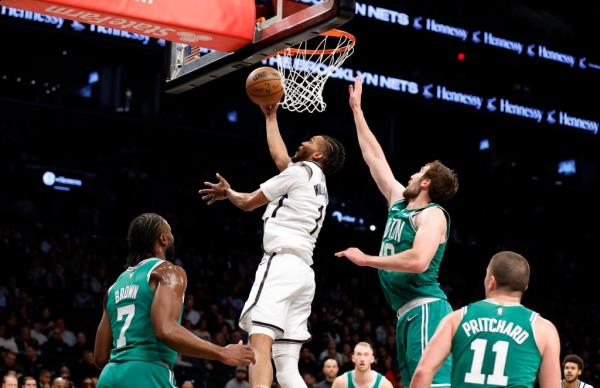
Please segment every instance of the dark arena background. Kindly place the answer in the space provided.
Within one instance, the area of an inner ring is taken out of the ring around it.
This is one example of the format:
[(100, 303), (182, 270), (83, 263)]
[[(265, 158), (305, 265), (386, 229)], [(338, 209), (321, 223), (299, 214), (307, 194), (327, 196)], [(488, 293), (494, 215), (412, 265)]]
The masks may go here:
[[(484, 270), (491, 256), (499, 250), (516, 250), (531, 263), (532, 279), (523, 302), (557, 325), (561, 339), (561, 356), (575, 352), (586, 361), (582, 380), (596, 386), (600, 384), (600, 312), (598, 302), (599, 134), (600, 51), (598, 46), (597, 11), (591, 2), (576, 0), (557, 4), (538, 1), (371, 1), (357, 3), (355, 18), (343, 27), (357, 37), (355, 52), (325, 85), (326, 111), (320, 114), (278, 112), (280, 128), (290, 151), (314, 134), (329, 134), (343, 141), (348, 161), (342, 171), (329, 179), (330, 203), (314, 256), (317, 290), (309, 323), (313, 338), (303, 349), (299, 366), (307, 382), (322, 380), (321, 359), (337, 352), (342, 361), (341, 372), (354, 367), (349, 359), (354, 344), (363, 339), (373, 343), (377, 361), (373, 367), (402, 387), (395, 359), (395, 314), (384, 300), (375, 269), (358, 267), (332, 254), (353, 245), (377, 254), (386, 218), (386, 203), (370, 176), (358, 146), (347, 89), (356, 74), (364, 78), (363, 109), (370, 126), (382, 144), (397, 179), (404, 184), (424, 164), (437, 158), (459, 173), (460, 191), (446, 206), (452, 218), (451, 237), (440, 272), (440, 281), (454, 309), (483, 297)], [(267, 148), (263, 113), (245, 95), (244, 80), (253, 68), (242, 69), (183, 94), (173, 95), (163, 92), (165, 44), (63, 19), (39, 17), (0, 4), (0, 30), (3, 37), (0, 64), (0, 336), (2, 376), (11, 368), (23, 375), (68, 375), (76, 388), (100, 373), (92, 364), (93, 337), (102, 312), (102, 296), (125, 266), (127, 226), (134, 217), (143, 212), (158, 212), (172, 224), (178, 263), (186, 269), (189, 278), (184, 324), (201, 337), (222, 345), (245, 338), (236, 325), (261, 255), (262, 210), (245, 213), (223, 201), (208, 207), (196, 192), (219, 171), (236, 190), (251, 192), (277, 172)], [(223, 388), (235, 370), (216, 362), (181, 357), (175, 369), (178, 384), (192, 379), (196, 387)]]

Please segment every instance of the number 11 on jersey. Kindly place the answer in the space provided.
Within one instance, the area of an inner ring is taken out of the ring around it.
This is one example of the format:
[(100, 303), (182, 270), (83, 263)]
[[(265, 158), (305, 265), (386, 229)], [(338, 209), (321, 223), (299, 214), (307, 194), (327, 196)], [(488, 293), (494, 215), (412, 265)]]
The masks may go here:
[[(507, 341), (496, 341), (492, 347), (492, 351), (496, 354), (494, 363), (493, 372), (491, 375), (487, 375), (487, 384), (501, 386), (506, 386), (508, 382), (508, 377), (504, 375), (509, 344)], [(471, 371), (465, 374), (464, 382), (474, 384), (486, 384), (486, 375), (481, 373), (487, 344), (487, 340), (483, 339), (476, 339), (471, 344), (471, 348), (474, 352)]]

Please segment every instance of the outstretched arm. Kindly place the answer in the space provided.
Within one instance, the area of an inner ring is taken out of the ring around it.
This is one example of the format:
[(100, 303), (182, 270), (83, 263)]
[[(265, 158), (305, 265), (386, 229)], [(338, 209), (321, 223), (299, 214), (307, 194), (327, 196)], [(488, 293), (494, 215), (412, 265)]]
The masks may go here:
[(288, 154), (287, 148), (283, 140), (279, 130), (276, 112), (279, 104), (276, 104), (268, 106), (261, 106), (261, 111), (265, 114), (267, 138), (268, 145), (271, 156), (279, 171), (282, 171), (288, 167), (291, 162), (291, 158)]
[(372, 256), (364, 254), (359, 248), (349, 248), (335, 254), (338, 257), (346, 257), (357, 265), (402, 272), (415, 273), (422, 273), (426, 271), (439, 246), (445, 239), (447, 224), (446, 218), (442, 210), (436, 207), (431, 207), (422, 211), (419, 215), (418, 229), (416, 233), (412, 248), (403, 251), (389, 256)]
[(386, 199), (389, 206), (399, 199), (403, 197), (404, 186), (397, 181), (393, 174), (380, 145), (367, 123), (361, 108), (362, 82), (361, 77), (356, 77), (354, 86), (349, 85), (349, 100), (350, 106), (353, 112), (357, 135), (363, 158), (369, 167), (370, 172), (380, 191)]
[(542, 360), (538, 375), (540, 388), (560, 387), (561, 376), (560, 355), (560, 341), (558, 333), (554, 325), (548, 320), (538, 317), (535, 323), (535, 333), (536, 341), (542, 355)]
[(244, 211), (251, 211), (268, 203), (269, 201), (260, 188), (252, 193), (243, 193), (234, 191), (226, 180), (217, 172), (216, 176), (219, 181), (218, 183), (204, 182), (209, 188), (199, 190), (199, 193), (203, 195), (202, 199), (206, 201), (209, 206), (216, 201), (227, 199), (233, 204)]
[(183, 302), (183, 298), (187, 283), (187, 276), (183, 269), (171, 263), (162, 263), (151, 273), (150, 282), (155, 285), (154, 297), (151, 309), (152, 326), (156, 336), (159, 340), (181, 354), (207, 359), (218, 360), (228, 365), (247, 365), (254, 361), (254, 353), (250, 347), (241, 343), (224, 347), (218, 346), (199, 338), (178, 323)]
[(411, 381), (410, 388), (429, 388), (436, 373), (451, 352), (452, 341), (461, 317), (460, 310), (452, 313), (444, 318), (440, 323), (434, 335), (428, 344), (421, 358)]

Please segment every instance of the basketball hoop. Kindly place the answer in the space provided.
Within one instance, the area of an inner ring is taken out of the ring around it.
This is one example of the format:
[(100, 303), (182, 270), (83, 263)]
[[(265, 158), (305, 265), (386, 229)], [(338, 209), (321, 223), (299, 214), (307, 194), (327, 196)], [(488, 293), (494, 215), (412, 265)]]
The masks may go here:
[(353, 53), (356, 39), (352, 34), (337, 29), (333, 29), (320, 34), (316, 38), (302, 42), (295, 47), (290, 47), (276, 53), (278, 69), (283, 77), (285, 94), (283, 102), (280, 103), (281, 107), (290, 111), (302, 112), (307, 111), (311, 113), (316, 111), (323, 112), (327, 106), (323, 99), (322, 94), (325, 82), (344, 62)]

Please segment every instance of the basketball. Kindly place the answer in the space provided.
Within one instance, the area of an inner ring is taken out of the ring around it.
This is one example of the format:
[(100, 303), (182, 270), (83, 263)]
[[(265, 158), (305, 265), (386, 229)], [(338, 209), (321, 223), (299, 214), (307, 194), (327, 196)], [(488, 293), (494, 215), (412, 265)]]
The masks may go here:
[(260, 67), (250, 73), (246, 81), (246, 90), (249, 97), (254, 103), (260, 106), (264, 106), (273, 105), (279, 102), (284, 94), (282, 76), (276, 69), (269, 67)]

